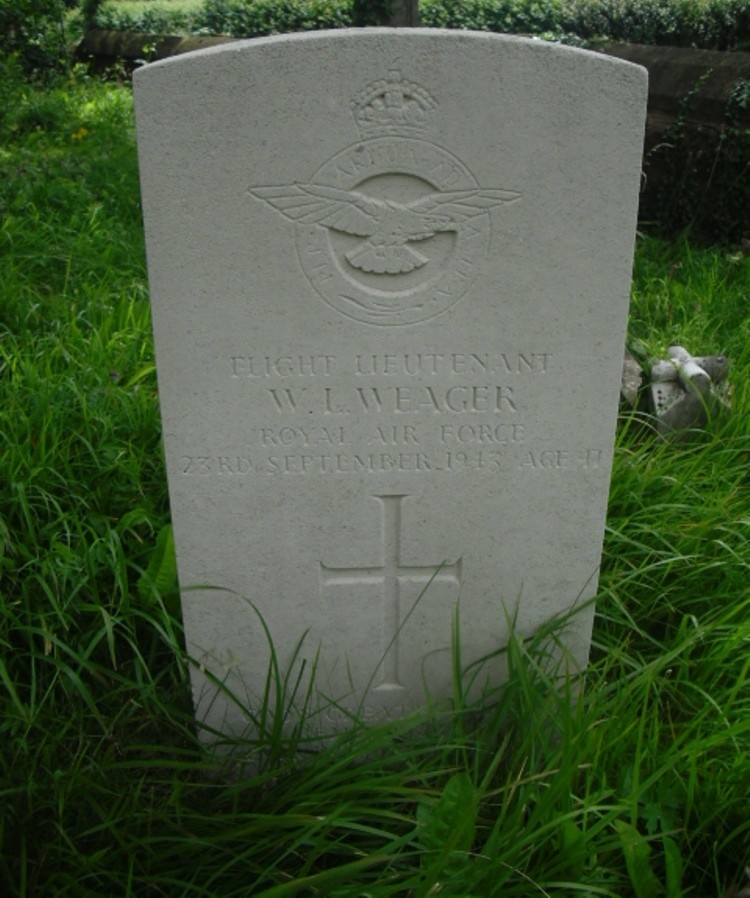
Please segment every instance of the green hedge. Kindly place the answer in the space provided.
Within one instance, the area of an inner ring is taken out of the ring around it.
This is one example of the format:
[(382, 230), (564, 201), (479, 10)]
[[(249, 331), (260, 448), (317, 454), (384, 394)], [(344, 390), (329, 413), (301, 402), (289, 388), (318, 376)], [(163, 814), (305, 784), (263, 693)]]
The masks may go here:
[(255, 37), (281, 33), (347, 27), (352, 25), (352, 0), (205, 0), (201, 3), (152, 2), (135, 5), (120, 4), (115, 0), (106, 0), (95, 12), (91, 22), (93, 28), (162, 34), (230, 35), (236, 37)]
[(746, 0), (568, 0), (564, 5), (563, 28), (588, 40), (602, 38), (627, 42), (720, 50), (750, 48), (750, 3)]
[(250, 0), (205, 0), (203, 12), (202, 31), (209, 34), (227, 34), (237, 37), (253, 37), (279, 33), (348, 27), (352, 25), (352, 0)]
[(206, 30), (204, 8), (206, 4), (195, 0), (184, 0), (184, 2), (145, 2), (137, 4), (123, 4), (113, 0), (88, 0), (88, 27), (119, 31), (140, 32), (152, 34), (187, 34), (202, 33)]
[[(537, 35), (570, 43), (584, 44), (607, 40), (711, 49), (750, 49), (750, 0), (420, 0), (421, 21), (424, 26)], [(129, 7), (114, 0), (105, 0), (93, 14), (91, 23), (101, 28), (158, 33), (226, 34), (237, 37), (250, 37), (287, 32), (343, 27), (353, 24), (353, 0), (205, 0), (201, 3), (151, 2)]]

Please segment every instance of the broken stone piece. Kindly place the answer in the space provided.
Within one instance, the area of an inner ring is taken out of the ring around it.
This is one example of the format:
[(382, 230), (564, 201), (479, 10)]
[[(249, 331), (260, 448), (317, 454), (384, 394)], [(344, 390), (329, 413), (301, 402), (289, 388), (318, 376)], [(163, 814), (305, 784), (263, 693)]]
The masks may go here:
[(723, 356), (694, 357), (682, 346), (672, 346), (667, 350), (669, 359), (656, 361), (652, 366), (649, 393), (650, 409), (656, 420), (656, 429), (663, 436), (681, 434), (685, 437), (688, 431), (705, 428), (707, 421), (718, 413), (730, 409), (724, 390), (716, 389), (725, 380), (728, 370), (728, 360)]
[(621, 407), (632, 410), (637, 409), (640, 401), (640, 395), (643, 384), (643, 370), (640, 364), (632, 354), (626, 348), (624, 356), (620, 395), (621, 397)]

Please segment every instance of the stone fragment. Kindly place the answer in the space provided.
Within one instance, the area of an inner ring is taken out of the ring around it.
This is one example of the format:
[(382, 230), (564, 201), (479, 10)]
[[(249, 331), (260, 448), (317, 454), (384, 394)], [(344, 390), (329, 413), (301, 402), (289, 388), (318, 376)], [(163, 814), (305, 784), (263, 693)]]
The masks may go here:
[(643, 368), (630, 351), (626, 349), (624, 355), (620, 394), (620, 401), (623, 408), (630, 410), (635, 410), (639, 407), (641, 392), (643, 384)]
[(721, 388), (728, 371), (728, 360), (723, 356), (692, 357), (683, 346), (670, 346), (667, 351), (669, 359), (657, 361), (651, 366), (650, 409), (656, 420), (656, 429), (663, 436), (688, 438), (691, 431), (704, 429), (711, 418), (729, 409), (728, 394)]

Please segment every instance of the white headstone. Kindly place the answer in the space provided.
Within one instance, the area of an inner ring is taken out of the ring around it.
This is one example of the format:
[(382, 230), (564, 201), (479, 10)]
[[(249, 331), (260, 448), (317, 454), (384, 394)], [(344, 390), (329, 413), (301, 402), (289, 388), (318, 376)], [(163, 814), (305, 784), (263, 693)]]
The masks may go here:
[[(403, 713), (432, 697), (450, 696), (452, 627), (457, 606), (464, 664), (502, 647), (511, 617), (522, 634), (593, 596), (597, 587), (625, 335), (646, 100), (646, 70), (592, 53), (513, 37), (449, 31), (372, 29), (277, 37), (228, 45), (147, 66), (135, 75), (137, 123), (161, 409), (184, 614), (198, 715), (216, 728), (237, 732), (247, 723), (239, 708), (218, 692), (207, 672), (256, 710), (266, 687), (269, 651), (263, 620), (271, 633), (282, 675), (293, 659), (317, 665), (314, 726), (325, 733), (343, 726), (350, 711), (373, 721)], [(587, 659), (593, 611), (589, 606), (565, 632), (572, 655), (582, 666)]]

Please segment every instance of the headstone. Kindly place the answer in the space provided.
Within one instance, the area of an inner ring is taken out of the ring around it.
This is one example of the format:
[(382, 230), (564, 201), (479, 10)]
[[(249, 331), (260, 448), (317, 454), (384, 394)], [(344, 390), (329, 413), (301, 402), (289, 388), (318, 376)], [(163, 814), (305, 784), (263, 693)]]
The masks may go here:
[[(281, 676), (306, 662), (296, 699), (302, 701), (311, 667), (316, 666), (310, 726), (325, 734), (346, 726), (352, 713), (373, 722), (402, 714), (431, 698), (451, 696), (451, 634), (458, 610), (462, 662), (467, 665), (505, 645), (511, 620), (522, 634), (590, 599), (596, 591), (613, 448), (634, 241), (646, 94), (645, 70), (595, 54), (515, 37), (449, 31), (372, 29), (287, 36), (237, 43), (146, 66), (135, 75), (137, 124), (162, 419), (183, 606), (198, 716), (214, 729), (238, 733), (248, 722), (241, 705), (257, 711), (267, 685), (270, 632)], [(590, 602), (564, 631), (573, 662), (586, 664), (593, 612)], [(496, 662), (475, 675), (475, 686), (503, 674)]]

